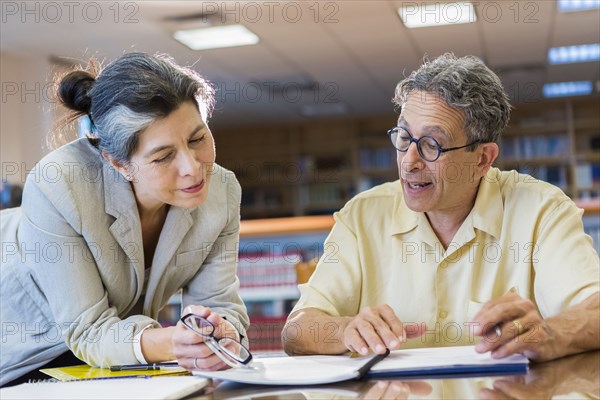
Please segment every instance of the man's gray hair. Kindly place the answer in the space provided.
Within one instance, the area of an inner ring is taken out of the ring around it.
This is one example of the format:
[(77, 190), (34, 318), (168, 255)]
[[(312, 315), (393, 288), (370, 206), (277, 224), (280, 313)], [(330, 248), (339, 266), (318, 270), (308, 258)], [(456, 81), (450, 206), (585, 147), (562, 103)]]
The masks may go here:
[(437, 95), (444, 99), (448, 106), (463, 112), (465, 121), (464, 126), (469, 142), (477, 140), (484, 142), (497, 142), (502, 132), (508, 125), (511, 106), (507, 95), (498, 76), (485, 65), (479, 58), (472, 56), (458, 58), (449, 52), (431, 61), (426, 61), (418, 70), (414, 71), (397, 85), (393, 102), (401, 109), (407, 99), (408, 95), (414, 92), (424, 92)]

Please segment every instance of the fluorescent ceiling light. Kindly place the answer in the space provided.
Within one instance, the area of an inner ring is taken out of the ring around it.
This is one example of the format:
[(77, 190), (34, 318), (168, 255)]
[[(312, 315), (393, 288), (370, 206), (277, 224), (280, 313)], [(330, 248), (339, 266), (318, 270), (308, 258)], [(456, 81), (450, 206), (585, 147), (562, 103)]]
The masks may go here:
[(600, 0), (558, 0), (558, 10), (562, 12), (580, 11), (596, 9), (600, 8)]
[(202, 50), (216, 48), (222, 48), (257, 44), (260, 40), (259, 37), (242, 25), (238, 24), (230, 25), (178, 31), (174, 33), (173, 37), (180, 42), (193, 50)]
[(600, 43), (596, 44), (591, 44), (570, 46), (551, 48), (548, 53), (548, 59), (551, 64), (562, 64), (586, 62), (596, 61), (600, 60)]
[(398, 12), (404, 24), (408, 28), (414, 28), (445, 25), (460, 24), (476, 22), (476, 14), (472, 3), (467, 2), (445, 3), (435, 2), (437, 3), (422, 3), (412, 2), (398, 9)]
[(592, 93), (593, 89), (593, 85), (591, 81), (578, 81), (576, 82), (571, 82), (549, 83), (544, 85), (543, 89), (544, 97), (548, 98), (569, 96), (588, 95)]

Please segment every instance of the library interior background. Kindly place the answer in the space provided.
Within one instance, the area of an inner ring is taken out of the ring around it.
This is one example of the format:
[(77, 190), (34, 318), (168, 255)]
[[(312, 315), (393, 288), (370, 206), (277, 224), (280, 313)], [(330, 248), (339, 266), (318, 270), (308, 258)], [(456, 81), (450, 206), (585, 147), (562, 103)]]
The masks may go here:
[[(385, 132), (396, 124), (397, 114), (391, 101), (396, 84), (423, 62), (446, 52), (480, 57), (502, 80), (514, 106), (509, 127), (500, 140), (501, 155), (494, 165), (505, 170), (514, 169), (558, 186), (584, 210), (584, 226), (599, 249), (600, 234), (600, 0), (487, 1), (469, 2), (370, 1), (207, 2), (203, 1), (149, 2), (2, 2), (1, 51), (2, 106), (0, 119), (2, 179), (0, 192), (1, 208), (18, 206), (26, 176), (49, 150), (45, 138), (63, 114), (53, 94), (52, 76), (94, 56), (107, 62), (128, 51), (162, 52), (172, 55), (179, 64), (190, 65), (211, 81), (216, 90), (216, 108), (209, 125), (216, 140), (217, 162), (235, 173), (242, 187), (241, 226), (238, 275), (252, 324), (249, 334), (253, 350), (280, 350), (280, 329), (299, 295), (297, 284), (306, 280), (333, 223), (332, 215), (356, 194), (384, 182), (398, 180), (396, 153)], [(222, 43), (220, 47), (186, 41), (184, 33), (215, 28), (234, 29), (217, 35), (230, 39), (242, 31), (252, 34), (240, 43)], [(171, 324), (180, 316), (176, 297), (161, 313), (161, 323)], [(74, 135), (86, 131), (83, 120)]]

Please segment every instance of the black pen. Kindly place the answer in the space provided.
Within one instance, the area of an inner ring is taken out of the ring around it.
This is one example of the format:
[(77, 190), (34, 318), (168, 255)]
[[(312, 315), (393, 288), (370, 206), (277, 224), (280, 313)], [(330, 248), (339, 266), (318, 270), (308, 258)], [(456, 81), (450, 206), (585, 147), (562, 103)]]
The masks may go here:
[(122, 371), (152, 371), (161, 370), (161, 367), (177, 367), (179, 364), (176, 362), (166, 362), (164, 363), (142, 364), (120, 365), (111, 366), (109, 370), (113, 372)]

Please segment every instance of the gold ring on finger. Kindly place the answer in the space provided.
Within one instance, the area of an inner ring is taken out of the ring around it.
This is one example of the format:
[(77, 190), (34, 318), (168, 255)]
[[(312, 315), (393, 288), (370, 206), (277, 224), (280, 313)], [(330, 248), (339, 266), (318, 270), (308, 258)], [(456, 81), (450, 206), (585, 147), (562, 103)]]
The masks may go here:
[(517, 319), (516, 319), (512, 321), (513, 324), (516, 328), (518, 332), (518, 335), (521, 335), (523, 333), (524, 329), (519, 320)]

